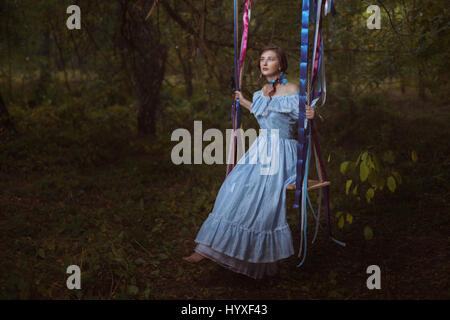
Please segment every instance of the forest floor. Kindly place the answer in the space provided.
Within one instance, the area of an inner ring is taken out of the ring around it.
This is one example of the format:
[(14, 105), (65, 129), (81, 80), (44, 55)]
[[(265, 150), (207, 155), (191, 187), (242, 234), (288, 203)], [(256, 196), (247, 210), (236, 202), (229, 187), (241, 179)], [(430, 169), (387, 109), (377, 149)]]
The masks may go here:
[[(64, 161), (64, 157), (76, 153), (82, 154), (84, 146), (65, 145), (57, 149), (60, 155), (49, 154), (49, 144), (30, 149), (31, 140), (23, 136), (1, 147), (0, 191), (0, 240), (3, 256), (0, 260), (0, 299), (7, 299), (336, 299), (449, 299), (449, 199), (448, 106), (440, 106), (427, 109), (414, 99), (392, 93), (381, 108), (390, 108), (376, 119), (388, 136), (383, 138), (394, 143), (400, 151), (398, 169), (404, 179), (396, 191), (377, 194), (372, 203), (337, 201), (345, 195), (345, 181), (339, 172), (340, 161), (358, 154), (361, 144), (348, 142), (357, 129), (347, 127), (335, 139), (324, 143), (325, 154), (346, 154), (331, 159), (328, 164), (332, 198), (340, 209), (344, 208), (353, 214), (353, 223), (339, 229), (332, 210), (331, 218), (333, 235), (348, 245), (343, 248), (330, 240), (320, 231), (317, 241), (312, 245), (313, 225), (309, 217), (307, 259), (298, 269), (298, 212), (291, 208), (295, 198), (292, 192), (287, 193), (287, 219), (292, 231), (296, 255), (280, 262), (278, 275), (260, 280), (255, 280), (228, 270), (207, 259), (195, 265), (181, 259), (193, 252), (195, 235), (212, 208), (218, 191), (225, 176), (225, 165), (196, 165), (174, 166), (170, 160), (171, 148), (176, 144), (170, 141), (170, 132), (166, 132), (157, 141), (146, 139), (126, 143), (110, 157), (95, 159), (90, 166)], [(79, 265), (81, 270), (82, 291), (66, 289), (67, 270), (68, 265)], [(366, 285), (369, 265), (379, 265), (381, 272), (381, 290), (369, 290)], [(366, 241), (362, 229), (370, 225), (375, 235)], [(413, 164), (407, 156), (413, 148), (420, 158)], [(361, 126), (365, 112), (360, 112), (352, 125)], [(330, 114), (325, 114), (326, 121), (337, 120)], [(323, 129), (321, 139), (328, 133)]]

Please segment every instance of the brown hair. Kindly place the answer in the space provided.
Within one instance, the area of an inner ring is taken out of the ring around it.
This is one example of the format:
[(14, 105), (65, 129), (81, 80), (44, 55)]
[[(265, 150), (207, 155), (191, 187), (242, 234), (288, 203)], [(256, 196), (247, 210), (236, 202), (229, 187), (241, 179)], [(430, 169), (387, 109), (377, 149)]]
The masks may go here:
[[(259, 59), (263, 53), (267, 51), (271, 50), (275, 52), (280, 63), (280, 72), (287, 74), (288, 63), (286, 55), (284, 51), (281, 47), (273, 45), (266, 45), (261, 49), (259, 53)], [(276, 83), (282, 82), (281, 81), (279, 75), (277, 79), (272, 85), (273, 86), (273, 90), (269, 92), (270, 99), (269, 102), (272, 98), (272, 97), (276, 92)], [(260, 59), (259, 60), (258, 58), (258, 67), (261, 73)], [(259, 79), (259, 82), (262, 78), (262, 72)]]

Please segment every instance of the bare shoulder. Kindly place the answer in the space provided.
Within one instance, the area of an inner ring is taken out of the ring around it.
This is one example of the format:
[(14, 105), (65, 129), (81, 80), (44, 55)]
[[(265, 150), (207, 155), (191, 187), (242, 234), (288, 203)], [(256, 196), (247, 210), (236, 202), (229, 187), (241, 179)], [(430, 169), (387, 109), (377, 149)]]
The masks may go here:
[(299, 90), (299, 86), (296, 84), (292, 83), (288, 83), (286, 84), (287, 88), (288, 94), (293, 94), (298, 92)]

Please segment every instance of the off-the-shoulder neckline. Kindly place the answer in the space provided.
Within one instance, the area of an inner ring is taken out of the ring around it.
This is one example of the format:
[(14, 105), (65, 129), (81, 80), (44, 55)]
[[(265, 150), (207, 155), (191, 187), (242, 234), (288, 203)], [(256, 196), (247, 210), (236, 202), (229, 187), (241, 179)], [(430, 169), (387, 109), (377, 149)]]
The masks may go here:
[[(284, 95), (274, 96), (273, 95), (272, 99), (274, 98), (281, 97), (285, 97), (289, 96), (298, 95), (299, 93), (299, 89), (296, 93)], [(270, 98), (269, 96), (265, 96), (262, 91), (262, 89), (257, 92), (260, 92), (262, 97), (265, 98)]]

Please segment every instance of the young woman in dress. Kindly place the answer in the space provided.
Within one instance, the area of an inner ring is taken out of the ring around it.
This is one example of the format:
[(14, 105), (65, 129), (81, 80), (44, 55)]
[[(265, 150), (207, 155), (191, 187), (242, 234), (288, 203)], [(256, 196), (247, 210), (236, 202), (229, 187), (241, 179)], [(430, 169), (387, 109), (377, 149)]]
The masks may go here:
[[(261, 129), (266, 129), (269, 135), (260, 134), (226, 178), (219, 191), (212, 211), (202, 225), (195, 240), (197, 244), (192, 255), (183, 258), (186, 262), (195, 263), (207, 258), (235, 272), (243, 274), (255, 279), (260, 279), (277, 273), (277, 262), (294, 254), (291, 232), (286, 219), (286, 187), (295, 183), (296, 175), (297, 145), (296, 135), (297, 131), (299, 97), (298, 93), (299, 89), (298, 85), (288, 82), (285, 76), (287, 68), (287, 58), (282, 48), (275, 46), (266, 46), (260, 52), (260, 78), (265, 77), (267, 84), (253, 94), (252, 103), (236, 90), (233, 97), (239, 98), (240, 104), (256, 117)], [(264, 173), (262, 164), (249, 164), (252, 153), (261, 148), (269, 151), (270, 157), (269, 168), (276, 168), (270, 174)], [(306, 107), (306, 119), (313, 119), (315, 115), (313, 107)], [(276, 128), (278, 139), (274, 143), (270, 135)]]

